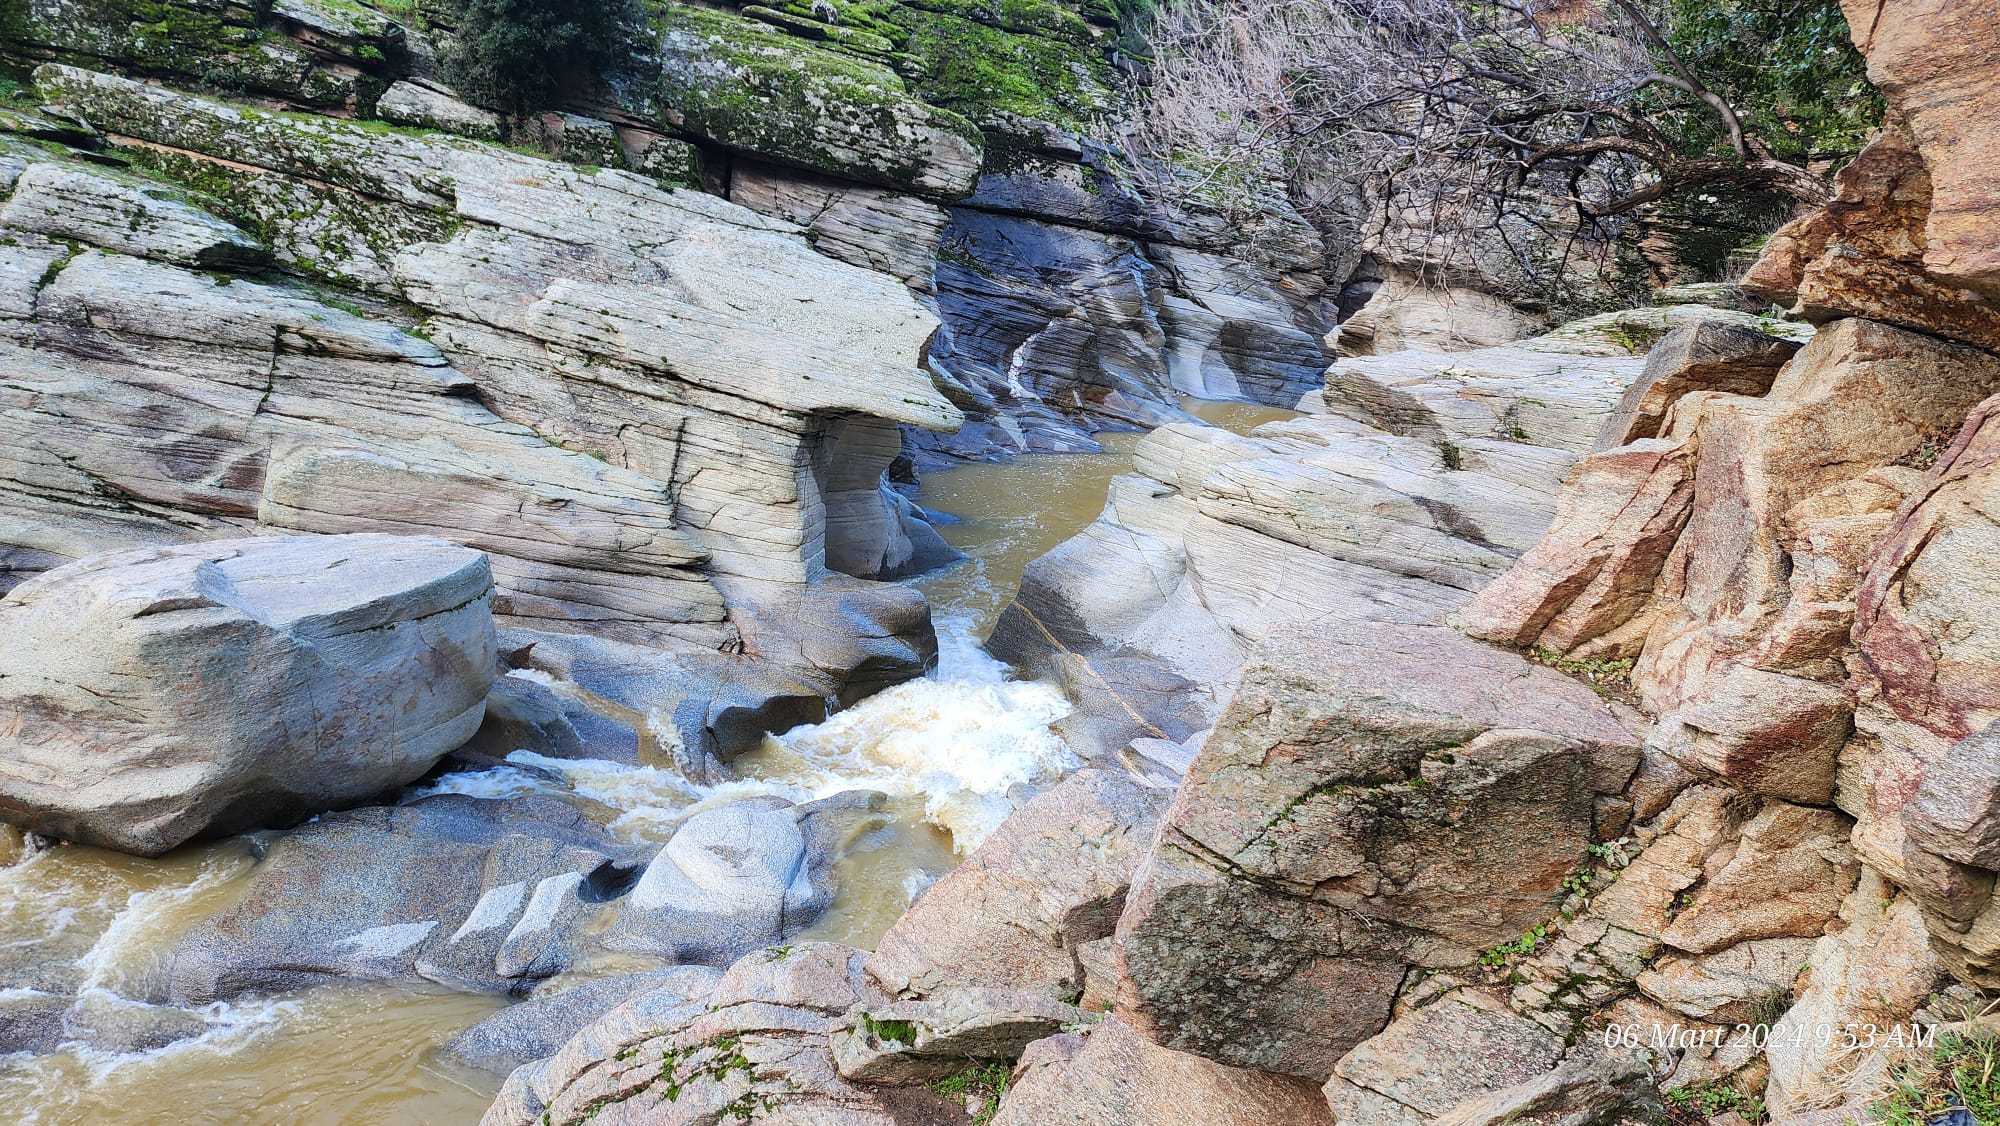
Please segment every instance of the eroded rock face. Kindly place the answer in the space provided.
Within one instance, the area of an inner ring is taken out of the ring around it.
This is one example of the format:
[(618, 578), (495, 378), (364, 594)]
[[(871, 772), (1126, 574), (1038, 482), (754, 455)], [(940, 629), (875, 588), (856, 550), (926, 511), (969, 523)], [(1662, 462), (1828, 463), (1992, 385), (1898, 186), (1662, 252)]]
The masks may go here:
[(1375, 624), (1294, 627), (1267, 640), (1176, 795), (1157, 846), (1137, 877), (1118, 931), (1122, 955), (1117, 1014), (1163, 1044), (1226, 1062), (1323, 1080), (1346, 1050), (1380, 1029), (1408, 964), (1454, 966), (1549, 915), (1563, 894), (1559, 885), (1592, 844), (1594, 798), (1622, 790), (1639, 762), (1636, 740), (1586, 687), (1442, 628)]
[[(577, 167), (458, 137), (268, 112), (57, 65), (40, 72), (46, 95), (97, 126), (152, 175), (204, 183), (213, 193), (176, 206), (143, 224), (88, 224), (89, 201), (139, 189), (45, 150), (10, 146), (24, 231), (7, 248), (8, 372), (24, 390), (0, 415), (10, 454), (0, 458), (10, 568), (25, 569), (105, 548), (212, 538), (255, 526), (317, 532), (439, 532), (490, 551), (497, 581), (496, 612), (520, 627), (590, 633), (688, 657), (708, 677), (716, 650), (747, 650), (723, 682), (783, 671), (823, 698), (920, 672), (934, 651), (926, 612), (909, 592), (847, 581), (912, 573), (953, 556), (913, 508), (884, 485), (903, 422), (951, 427), (959, 416), (917, 364), (936, 322), (895, 280), (814, 254), (795, 226), (628, 171)], [(422, 338), (291, 285), (219, 280), (165, 263), (209, 260), (233, 229), (222, 218), (256, 229), (281, 267), (409, 304), (429, 315)], [(67, 225), (48, 233), (100, 244), (79, 254), (43, 235), (38, 200), (62, 197)], [(565, 125), (565, 145), (591, 131), (580, 118)], [(830, 617), (854, 645), (823, 638)]]
[(268, 537), (100, 555), (41, 574), (0, 599), (0, 619), (11, 642), (0, 659), (0, 813), (35, 832), (155, 856), (192, 837), (288, 825), (307, 815), (387, 794), (418, 777), (479, 729), (495, 662), (491, 573), (481, 553), (434, 539), (357, 535), (335, 537)]
[(1304, 397), (1309, 416), (1265, 425), (1248, 436), (1190, 423), (1162, 427), (1137, 445), (1133, 474), (1117, 479), (1099, 521), (1028, 566), (1020, 595), (1002, 616), (989, 643), (996, 654), (1035, 675), (1058, 680), (1084, 703), (1066, 731), (1077, 744), (1115, 753), (1136, 737), (1181, 741), (1214, 722), (1250, 650), (1278, 624), (1334, 619), (1421, 623), (1437, 621), (1514, 562), (1546, 529), (1562, 475), (1584, 454), (1641, 363), (1629, 358), (1563, 356), (1539, 351), (1529, 346), (1447, 355), (1410, 352), (1345, 359), (1327, 371), (1324, 391)]
[(1843, 3), (1856, 45), (1867, 56), (1869, 78), (1908, 121), (1932, 180), (1932, 197), (1925, 229), (1923, 265), (1940, 278), (1991, 294), (2000, 289), (2000, 245), (1993, 237), (1995, 217), (2000, 214), (2000, 113), (2000, 81), (1990, 65), (1996, 49), (1996, 28), (1981, 10), (1933, 1), (1907, 5), (1853, 0)]
[(1745, 287), (1789, 308), (1794, 315), (1819, 323), (1845, 316), (1859, 316), (1990, 347), (2000, 346), (2000, 311), (1990, 296), (1969, 288), (1964, 280), (1933, 272), (1927, 261), (1928, 221), (1936, 192), (1924, 153), (1903, 121), (1892, 117), (1883, 132), (1855, 161), (1836, 176), (1836, 198), (1824, 209), (1794, 221), (1771, 237), (1763, 255), (1744, 280)]
[(1860, 818), (1856, 840), (1864, 859), (1912, 890), (1954, 972), (1978, 984), (2000, 983), (2000, 914), (1991, 894), (2000, 859), (1987, 845), (1981, 810), (1990, 804), (1991, 766), (1983, 732), (2000, 714), (2000, 676), (1983, 623), (1992, 601), (1984, 575), (1994, 547), (1983, 497), (1993, 488), (1994, 399), (1973, 411), (1949, 452), (1899, 512), (1875, 551), (1857, 595), (1855, 684), (1861, 701), (1855, 722), (1864, 736), (1848, 759), (1853, 779), (1842, 802)]

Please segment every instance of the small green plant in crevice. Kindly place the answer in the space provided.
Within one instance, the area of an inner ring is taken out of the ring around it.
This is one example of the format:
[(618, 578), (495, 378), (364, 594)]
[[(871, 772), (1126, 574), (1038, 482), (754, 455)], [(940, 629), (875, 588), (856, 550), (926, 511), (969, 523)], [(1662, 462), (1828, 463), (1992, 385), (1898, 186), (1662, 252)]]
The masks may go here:
[(978, 1096), (981, 1101), (979, 1109), (971, 1117), (976, 1126), (984, 1126), (992, 1121), (1008, 1088), (1009, 1070), (1005, 1064), (997, 1062), (971, 1065), (954, 1075), (931, 1082), (930, 1089), (941, 1096), (962, 1101)]
[(1544, 646), (1537, 646), (1530, 655), (1535, 662), (1580, 680), (1604, 698), (1631, 689), (1630, 673), (1635, 663), (1630, 659), (1576, 658)]
[(1542, 924), (1532, 928), (1517, 939), (1499, 944), (1482, 952), (1478, 960), (1480, 965), (1487, 968), (1499, 968), (1505, 965), (1515, 956), (1532, 955), (1554, 934), (1554, 928), (1549, 924)]
[(1871, 1107), (1878, 1120), (1888, 1126), (1922, 1126), (1960, 1107), (1982, 1126), (2000, 1123), (2000, 1037), (1940, 1033), (1930, 1050), (1892, 1068), (1892, 1087), (1886, 1098)]
[(863, 1033), (885, 1043), (914, 1044), (917, 1038), (916, 1025), (911, 1021), (879, 1020), (864, 1010), (859, 1015), (859, 1027)]
[(1720, 1114), (1734, 1113), (1754, 1124), (1762, 1124), (1768, 1120), (1768, 1112), (1761, 1098), (1743, 1089), (1730, 1080), (1711, 1080), (1663, 1091), (1662, 1096), (1672, 1118), (1676, 1123), (1698, 1124)]
[(1951, 442), (1952, 435), (1933, 435), (1926, 437), (1915, 447), (1898, 459), (1894, 465), (1926, 471), (1934, 467)]

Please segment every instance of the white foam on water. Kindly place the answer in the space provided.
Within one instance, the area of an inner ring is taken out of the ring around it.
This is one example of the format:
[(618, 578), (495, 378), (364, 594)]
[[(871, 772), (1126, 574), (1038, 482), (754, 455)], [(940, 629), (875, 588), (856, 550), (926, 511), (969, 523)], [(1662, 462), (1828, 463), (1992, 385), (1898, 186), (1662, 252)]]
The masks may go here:
[[(971, 852), (1013, 809), (1008, 792), (1018, 785), (1047, 784), (1081, 764), (1049, 726), (1070, 712), (1070, 704), (1053, 685), (1009, 679), (1009, 668), (986, 653), (973, 638), (970, 617), (939, 617), (940, 662), (933, 675), (887, 689), (825, 720), (766, 740), (762, 749), (743, 761), (748, 776), (713, 784), (697, 784), (671, 768), (636, 766), (600, 759), (559, 759), (520, 749), (507, 756), (506, 764), (480, 771), (449, 774), (410, 792), (408, 800), (444, 793), (497, 799), (531, 793), (574, 794), (622, 811), (610, 828), (626, 840), (661, 842), (690, 814), (752, 796), (775, 795), (797, 803), (855, 788), (923, 798), (925, 820), (950, 833), (957, 852)], [(673, 726), (654, 717), (655, 733), (663, 738)]]
[(245, 856), (212, 856), (204, 860), (196, 876), (186, 884), (132, 892), (123, 908), (77, 964), (84, 972), (81, 989), (102, 989), (115, 994), (143, 969), (161, 947), (163, 936), (171, 932), (173, 919), (190, 915), (193, 903), (245, 872), (252, 864)]
[(972, 640), (967, 619), (939, 619), (940, 661), (935, 675), (889, 688), (816, 725), (800, 728), (767, 741), (767, 773), (820, 795), (856, 788), (925, 798), (925, 819), (950, 833), (957, 852), (971, 852), (1013, 809), (1007, 793), (1017, 785), (1046, 783), (1081, 765), (1049, 726), (1071, 712), (1069, 703), (1053, 685), (1008, 679), (1009, 668), (987, 654)]

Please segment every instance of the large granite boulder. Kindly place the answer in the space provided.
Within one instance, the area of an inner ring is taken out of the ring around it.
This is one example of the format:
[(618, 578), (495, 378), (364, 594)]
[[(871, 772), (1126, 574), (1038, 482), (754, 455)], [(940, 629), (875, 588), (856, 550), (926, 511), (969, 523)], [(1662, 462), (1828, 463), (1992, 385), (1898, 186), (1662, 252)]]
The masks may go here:
[(1135, 870), (1151, 843), (1159, 812), (1170, 794), (1135, 782), (1122, 771), (1085, 768), (1017, 810), (956, 869), (925, 890), (880, 940), (867, 966), (872, 977), (894, 993), (925, 995), (945, 987), (984, 987), (1020, 990), (1062, 1001), (1074, 1001), (1085, 987), (1081, 948), (1111, 936)]
[(1408, 966), (1455, 967), (1551, 916), (1596, 836), (1597, 797), (1622, 792), (1639, 762), (1638, 742), (1588, 687), (1440, 627), (1326, 623), (1276, 632), (1260, 649), (1231, 704), (1191, 767), (1131, 891), (1117, 932), (1122, 954), (1117, 1013), (1166, 1047), (1323, 1081), (1346, 1050), (1381, 1029)]
[(1031, 1044), (993, 1122), (997, 1126), (1261, 1126), (1281, 1122), (1291, 1126), (1332, 1126), (1335, 1120), (1313, 1085), (1292, 1077), (1225, 1066), (1196, 1055), (1162, 1049), (1114, 1018), (1082, 1034), (1066, 1034)]
[(422, 775), (479, 729), (495, 663), (491, 574), (483, 554), (436, 539), (364, 535), (256, 538), (94, 556), (30, 579), (0, 601), (0, 619), (11, 642), (0, 659), (0, 728), (9, 734), (0, 757), (0, 809), (7, 819), (48, 835), (155, 856), (190, 838), (280, 825), (392, 791)]

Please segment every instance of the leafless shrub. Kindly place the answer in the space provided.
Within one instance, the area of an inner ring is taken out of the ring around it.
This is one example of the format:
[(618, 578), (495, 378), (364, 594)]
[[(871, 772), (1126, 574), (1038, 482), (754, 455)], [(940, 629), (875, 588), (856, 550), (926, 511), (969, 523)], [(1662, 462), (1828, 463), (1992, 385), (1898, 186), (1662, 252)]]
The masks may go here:
[(1369, 238), (1442, 280), (1464, 271), (1492, 277), (1498, 265), (1557, 289), (1579, 267), (1602, 270), (1627, 216), (1677, 190), (1707, 186), (1779, 194), (1815, 204), (1830, 194), (1825, 177), (1776, 157), (1731, 105), (1675, 54), (1655, 19), (1632, 0), (1167, 0), (1158, 17), (1151, 88), (1130, 138), (1160, 195), (1223, 212), (1255, 209), (1278, 188), (1321, 226), (1365, 222)]

